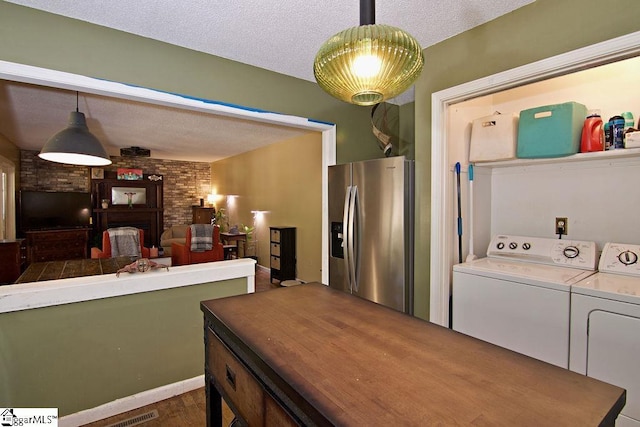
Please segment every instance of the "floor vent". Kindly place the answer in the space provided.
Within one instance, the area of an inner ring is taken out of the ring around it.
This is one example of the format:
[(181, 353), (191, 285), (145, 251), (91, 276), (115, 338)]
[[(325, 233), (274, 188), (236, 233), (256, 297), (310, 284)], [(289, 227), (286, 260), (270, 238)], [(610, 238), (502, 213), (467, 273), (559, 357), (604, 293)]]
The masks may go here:
[(137, 425), (142, 424), (148, 421), (159, 418), (158, 410), (153, 410), (143, 414), (106, 426), (107, 427), (129, 427)]

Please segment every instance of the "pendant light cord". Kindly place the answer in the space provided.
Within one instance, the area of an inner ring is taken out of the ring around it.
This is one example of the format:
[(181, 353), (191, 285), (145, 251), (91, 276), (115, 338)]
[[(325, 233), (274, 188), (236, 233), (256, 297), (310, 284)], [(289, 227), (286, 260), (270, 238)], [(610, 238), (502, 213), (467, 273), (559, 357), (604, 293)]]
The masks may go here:
[(79, 95), (77, 90), (76, 93), (76, 112), (79, 112)]
[(375, 24), (375, 0), (360, 0), (360, 25), (371, 25)]

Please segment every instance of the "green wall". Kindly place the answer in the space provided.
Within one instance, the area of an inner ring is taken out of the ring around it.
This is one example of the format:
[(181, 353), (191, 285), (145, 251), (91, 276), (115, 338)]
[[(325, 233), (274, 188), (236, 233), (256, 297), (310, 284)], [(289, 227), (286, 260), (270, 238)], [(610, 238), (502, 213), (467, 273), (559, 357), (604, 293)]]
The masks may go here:
[(416, 210), (416, 232), (418, 236), (416, 247), (416, 275), (417, 291), (416, 315), (428, 318), (429, 289), (422, 286), (429, 284), (429, 262), (430, 250), (439, 250), (429, 246), (430, 232), (431, 186), (431, 97), (432, 93), (470, 81), (573, 50), (640, 30), (640, 3), (636, 0), (536, 0), (535, 2), (478, 27), (425, 49), (425, 68), (416, 84), (415, 114), (416, 118), (416, 185), (417, 189)]
[(246, 293), (246, 279), (243, 278), (62, 305), (0, 314), (0, 407), (57, 407), (61, 416), (98, 406), (125, 397), (204, 374), (203, 315), (199, 308), (200, 301)]
[(400, 120), (399, 125), (400, 145), (399, 146), (399, 155), (403, 155), (408, 159), (415, 160), (415, 102), (412, 102), (399, 106), (399, 116)]
[(337, 127), (337, 154), (339, 162), (382, 157), (370, 128), (370, 109), (358, 107), (336, 100), (321, 90), (317, 84), (228, 60), (123, 32), (9, 3), (0, 1), (0, 59), (8, 61), (127, 83), (234, 104), (335, 123)]
[[(383, 157), (371, 132), (369, 109), (357, 107), (335, 100), (323, 92), (316, 84), (140, 37), (0, 1), (0, 59), (129, 83), (337, 123), (337, 163)], [(488, 23), (425, 49), (425, 69), (416, 83), (415, 118), (416, 198), (416, 315), (428, 317), (429, 294), (430, 211), (431, 94), (446, 88), (625, 34), (640, 30), (640, 14), (637, 0), (535, 0), (537, 1)]]

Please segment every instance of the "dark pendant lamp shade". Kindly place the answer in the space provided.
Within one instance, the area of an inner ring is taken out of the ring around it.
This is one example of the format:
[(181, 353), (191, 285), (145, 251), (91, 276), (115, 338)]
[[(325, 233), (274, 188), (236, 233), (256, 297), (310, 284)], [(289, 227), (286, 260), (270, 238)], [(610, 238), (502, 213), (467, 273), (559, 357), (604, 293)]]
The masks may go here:
[(68, 127), (52, 136), (46, 143), (39, 154), (39, 157), (45, 160), (67, 164), (87, 166), (105, 166), (112, 163), (106, 151), (100, 142), (89, 130), (86, 123), (85, 115), (77, 110), (70, 113)]
[(395, 27), (374, 24), (375, 8), (374, 0), (360, 0), (360, 26), (347, 29), (333, 36), (320, 47), (314, 62), (314, 75), (320, 87), (334, 97), (353, 104), (365, 106), (377, 104), (402, 93), (415, 81), (422, 71), (424, 60), (422, 49), (417, 40), (405, 31)]

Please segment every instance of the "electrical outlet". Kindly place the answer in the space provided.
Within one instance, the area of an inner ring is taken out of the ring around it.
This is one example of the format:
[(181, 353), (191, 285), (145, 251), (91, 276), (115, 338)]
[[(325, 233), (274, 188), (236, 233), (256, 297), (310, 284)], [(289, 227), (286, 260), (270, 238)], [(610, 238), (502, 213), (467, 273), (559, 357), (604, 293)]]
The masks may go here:
[(562, 235), (567, 235), (568, 233), (568, 218), (566, 217), (556, 217), (555, 220), (555, 234)]

